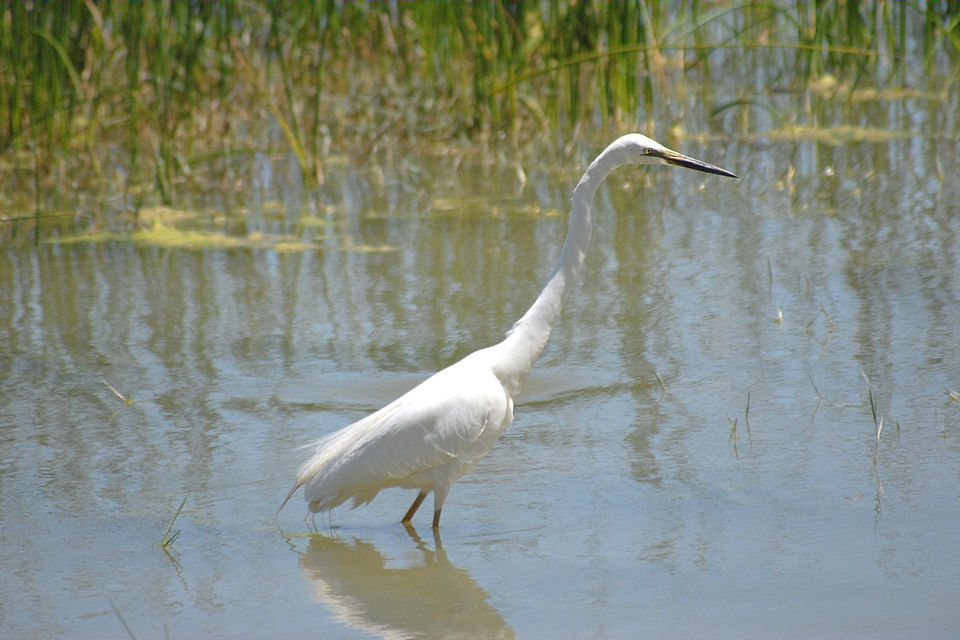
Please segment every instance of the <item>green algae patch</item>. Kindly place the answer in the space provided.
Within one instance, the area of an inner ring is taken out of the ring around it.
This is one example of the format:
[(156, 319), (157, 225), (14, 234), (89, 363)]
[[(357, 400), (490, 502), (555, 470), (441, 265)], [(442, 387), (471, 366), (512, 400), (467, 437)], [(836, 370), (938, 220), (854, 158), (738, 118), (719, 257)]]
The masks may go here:
[(763, 134), (766, 137), (783, 140), (814, 140), (825, 144), (840, 145), (855, 142), (883, 142), (895, 139), (903, 139), (915, 136), (914, 132), (903, 130), (893, 130), (882, 128), (847, 126), (825, 127), (797, 125), (790, 125), (771, 130)]
[(48, 239), (48, 244), (123, 243), (166, 248), (202, 250), (209, 249), (270, 249), (280, 252), (296, 252), (319, 248), (316, 242), (305, 240), (289, 234), (273, 234), (258, 232), (251, 232), (245, 235), (232, 235), (218, 229), (204, 228), (204, 222), (210, 220), (210, 216), (199, 212), (161, 207), (153, 207), (141, 210), (137, 218), (142, 228), (126, 233), (107, 231), (93, 231)]
[[(300, 252), (322, 248), (318, 241), (335, 237), (332, 233), (305, 238), (292, 234), (253, 231), (244, 235), (227, 233), (221, 228), (225, 223), (222, 215), (159, 206), (142, 209), (137, 216), (139, 228), (129, 232), (121, 232), (97, 230), (48, 238), (44, 243), (58, 245), (126, 243), (135, 245), (188, 250), (231, 249), (267, 249), (283, 253)], [(395, 251), (397, 247), (385, 244), (375, 245), (358, 242), (348, 235), (340, 234), (336, 246), (341, 250), (365, 253), (377, 253)], [(306, 215), (295, 225), (299, 229), (317, 230), (322, 227), (331, 230), (340, 226), (334, 222)]]

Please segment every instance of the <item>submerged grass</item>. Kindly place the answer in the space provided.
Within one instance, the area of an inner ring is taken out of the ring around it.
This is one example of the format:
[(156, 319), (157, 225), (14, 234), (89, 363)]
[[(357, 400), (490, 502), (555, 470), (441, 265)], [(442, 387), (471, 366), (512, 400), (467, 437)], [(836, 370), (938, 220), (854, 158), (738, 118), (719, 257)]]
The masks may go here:
[(101, 382), (118, 398), (127, 406), (135, 404), (135, 401), (125, 396), (115, 388), (115, 387), (105, 380), (101, 379)]
[(729, 439), (731, 443), (731, 447), (736, 459), (740, 459), (737, 443), (738, 439), (737, 430), (738, 419), (736, 418), (731, 419), (728, 414), (727, 418), (730, 425), (730, 432)]
[[(335, 154), (364, 161), (384, 147), (430, 141), (446, 145), (476, 143), (493, 150), (506, 142), (538, 154), (546, 148), (569, 154), (580, 144), (631, 128), (683, 138), (691, 112), (729, 134), (752, 135), (761, 114), (781, 136), (824, 138), (826, 143), (881, 138), (884, 132), (834, 130), (821, 135), (810, 118), (809, 101), (939, 99), (951, 95), (960, 76), (960, 4), (952, 2), (693, 2), (527, 3), (496, 0), (470, 3), (66, 3), (7, 3), (0, 23), (0, 206), (14, 214), (0, 220), (0, 238), (39, 240), (54, 217), (69, 209), (73, 228), (104, 228), (148, 205), (179, 203), (183, 192), (232, 179), (246, 155), (272, 149), (293, 154), (308, 189), (325, 183), (324, 160)], [(122, 206), (110, 208), (72, 201), (68, 184), (118, 197)], [(756, 77), (745, 69), (754, 69), (779, 91), (807, 96), (778, 107), (775, 94), (756, 94)]]
[(114, 613), (118, 619), (121, 625), (127, 634), (132, 640), (136, 640), (136, 637), (132, 629), (129, 625), (112, 599), (109, 600), (112, 609)]

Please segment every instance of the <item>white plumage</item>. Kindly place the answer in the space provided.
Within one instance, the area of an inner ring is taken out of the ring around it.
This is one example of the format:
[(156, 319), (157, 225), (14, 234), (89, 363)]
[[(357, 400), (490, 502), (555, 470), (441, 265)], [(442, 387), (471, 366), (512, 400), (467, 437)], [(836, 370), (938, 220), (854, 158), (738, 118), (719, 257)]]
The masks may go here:
[(382, 409), (315, 443), (315, 453), (300, 469), (297, 479), (311, 479), (305, 484), (305, 497), (312, 512), (326, 511), (352, 498), (354, 507), (370, 502), (381, 488), (392, 486), (411, 488), (446, 488), (479, 460), (490, 448), (512, 419), (512, 400), (490, 369), (479, 362), (484, 352), (478, 352), (433, 376)]
[(640, 134), (628, 134), (614, 141), (592, 162), (573, 192), (567, 236), (555, 270), (535, 302), (500, 343), (475, 352), (439, 372), (378, 411), (312, 444), (315, 453), (300, 466), (295, 484), (281, 506), (302, 486), (310, 511), (320, 513), (352, 499), (354, 507), (370, 502), (382, 488), (393, 487), (420, 489), (416, 499), (401, 521), (408, 523), (428, 493), (434, 491), (434, 528), (439, 526), (440, 514), (451, 484), (475, 465), (491, 448), (513, 419), (513, 400), (544, 347), (582, 265), (592, 232), (591, 203), (599, 186), (612, 170), (624, 164), (668, 164), (731, 177), (737, 177), (725, 170), (679, 154)]

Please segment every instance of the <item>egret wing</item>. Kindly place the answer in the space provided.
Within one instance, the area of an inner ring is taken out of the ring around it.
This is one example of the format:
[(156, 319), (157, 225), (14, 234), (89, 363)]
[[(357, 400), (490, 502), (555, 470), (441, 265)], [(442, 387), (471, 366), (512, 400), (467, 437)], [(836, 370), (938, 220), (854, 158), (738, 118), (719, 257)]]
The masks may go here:
[(436, 374), (382, 409), (316, 443), (316, 452), (301, 468), (299, 479), (305, 487), (305, 498), (318, 510), (328, 509), (352, 497), (356, 505), (368, 502), (384, 487), (401, 485), (422, 486), (431, 471), (448, 464), (459, 463), (467, 469), (488, 451), (512, 416), (512, 402), (501, 384), (488, 368), (471, 366), (469, 360), (464, 360)]

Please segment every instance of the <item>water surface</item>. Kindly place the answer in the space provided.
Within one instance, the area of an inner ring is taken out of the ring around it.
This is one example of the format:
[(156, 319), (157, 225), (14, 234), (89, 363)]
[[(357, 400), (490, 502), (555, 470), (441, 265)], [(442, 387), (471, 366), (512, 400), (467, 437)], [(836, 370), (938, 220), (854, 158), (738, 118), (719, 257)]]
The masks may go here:
[[(876, 142), (754, 141), (686, 145), (683, 150), (742, 174), (739, 181), (668, 169), (622, 170), (597, 197), (597, 228), (581, 279), (516, 408), (515, 422), (488, 457), (451, 489), (439, 537), (429, 529), (429, 508), (409, 532), (396, 523), (414, 495), (390, 490), (367, 507), (319, 516), (312, 536), (299, 496), (273, 518), (305, 453), (296, 447), (361, 417), (471, 350), (496, 342), (535, 297), (553, 264), (565, 231), (566, 199), (580, 169), (528, 168), (524, 184), (514, 170), (415, 162), (417, 171), (398, 169), (379, 182), (361, 168), (331, 169), (319, 226), (297, 231), (288, 200), (283, 218), (251, 215), (248, 232), (299, 232), (317, 246), (301, 252), (256, 248), (177, 248), (117, 241), (4, 248), (0, 263), (2, 410), (0, 421), (0, 626), (9, 637), (213, 637), (313, 636), (342, 638), (533, 637), (948, 637), (960, 624), (960, 296), (960, 232), (955, 144), (935, 135), (904, 135)], [(158, 543), (183, 496), (188, 496), (169, 555)]]

